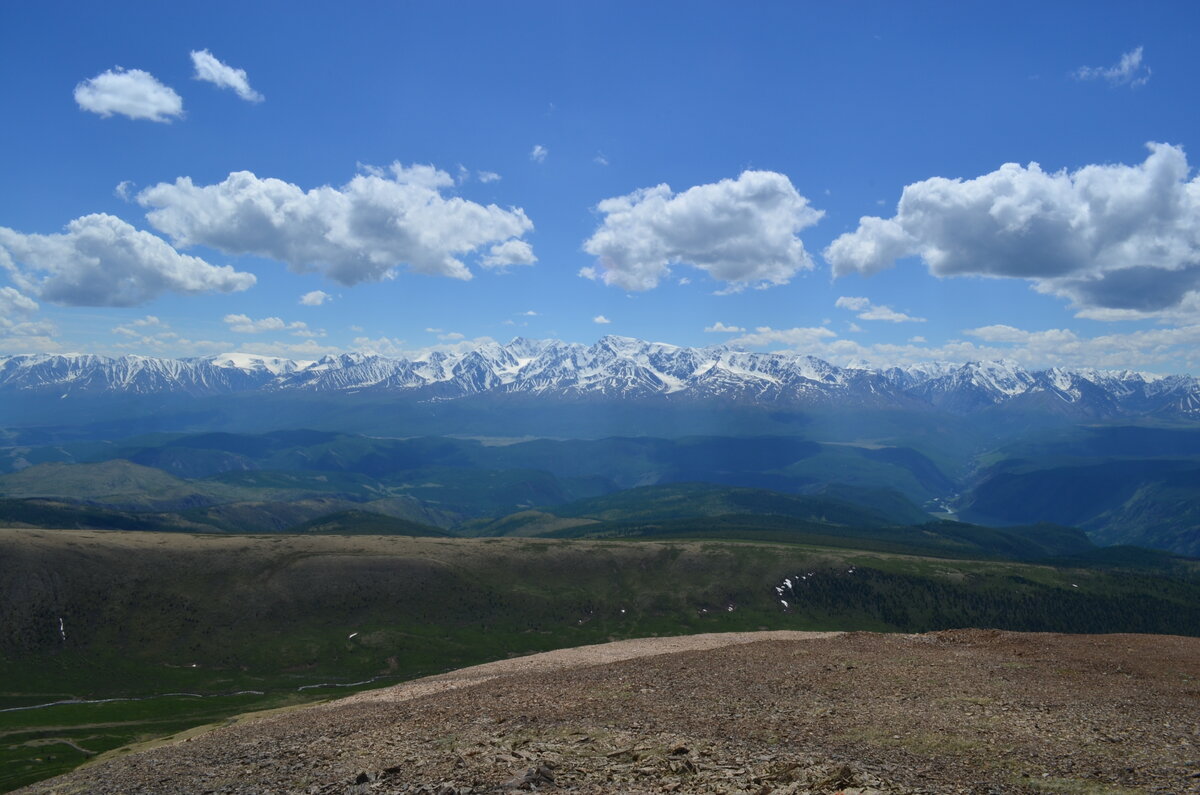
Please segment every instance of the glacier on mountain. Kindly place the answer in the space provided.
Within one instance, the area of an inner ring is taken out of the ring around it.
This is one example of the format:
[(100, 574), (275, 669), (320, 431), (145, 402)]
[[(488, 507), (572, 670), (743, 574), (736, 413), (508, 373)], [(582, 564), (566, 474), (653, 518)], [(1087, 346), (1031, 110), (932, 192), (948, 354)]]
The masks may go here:
[(486, 393), (571, 398), (713, 399), (735, 402), (874, 407), (930, 407), (964, 414), (1000, 405), (1041, 411), (1069, 409), (1098, 417), (1166, 413), (1200, 417), (1200, 381), (1187, 375), (1159, 376), (1137, 372), (1060, 368), (1032, 371), (1010, 361), (948, 363), (942, 361), (874, 369), (861, 363), (843, 367), (800, 353), (756, 353), (720, 346), (693, 348), (608, 335), (590, 346), (559, 341), (517, 338), (506, 344), (490, 342), (461, 352), (434, 351), (412, 360), (369, 353), (344, 353), (306, 362), (237, 352), (180, 360), (129, 355), (114, 358), (83, 354), (31, 354), (0, 357), (0, 392), (43, 392), (65, 397), (102, 393), (215, 395), (257, 392), (384, 392), (442, 401)]

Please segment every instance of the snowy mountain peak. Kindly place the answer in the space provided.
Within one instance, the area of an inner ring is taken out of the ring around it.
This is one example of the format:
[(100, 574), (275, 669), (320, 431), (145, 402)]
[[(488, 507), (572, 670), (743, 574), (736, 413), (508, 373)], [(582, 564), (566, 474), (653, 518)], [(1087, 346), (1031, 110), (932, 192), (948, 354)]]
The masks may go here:
[(1010, 360), (960, 363), (932, 362), (878, 369), (862, 361), (843, 368), (804, 353), (751, 353), (721, 345), (697, 349), (609, 334), (592, 345), (517, 337), (505, 344), (491, 342), (471, 348), (434, 351), (413, 360), (359, 352), (326, 356), (314, 362), (236, 352), (180, 360), (128, 355), (116, 358), (91, 355), (34, 354), (0, 357), (0, 392), (46, 392), (60, 397), (107, 393), (216, 395), (259, 391), (384, 392), (398, 399), (445, 400), (486, 394), (637, 399), (712, 400), (817, 407), (919, 407), (965, 413), (1012, 405), (1070, 411), (1086, 417), (1169, 414), (1200, 417), (1200, 382), (1189, 376), (1151, 376), (1140, 372), (1060, 368), (1031, 371)]
[(288, 373), (311, 366), (315, 362), (307, 361), (296, 361), (284, 358), (237, 352), (231, 352), (201, 357), (201, 360), (207, 361), (218, 367), (229, 367), (247, 371), (265, 371), (277, 375)]

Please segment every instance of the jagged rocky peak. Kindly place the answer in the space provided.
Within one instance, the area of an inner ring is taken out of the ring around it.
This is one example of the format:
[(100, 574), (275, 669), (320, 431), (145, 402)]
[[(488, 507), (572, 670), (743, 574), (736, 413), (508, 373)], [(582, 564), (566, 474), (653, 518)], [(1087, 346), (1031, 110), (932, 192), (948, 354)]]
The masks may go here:
[(420, 399), (452, 399), (489, 393), (630, 398), (711, 399), (820, 406), (919, 406), (964, 413), (1010, 404), (1028, 409), (1053, 403), (1086, 417), (1156, 414), (1200, 416), (1200, 382), (1190, 376), (1157, 376), (1139, 372), (1061, 368), (1030, 370), (1010, 361), (954, 363), (936, 362), (879, 368), (860, 361), (843, 367), (803, 353), (753, 353), (723, 345), (693, 348), (609, 334), (591, 345), (518, 337), (504, 344), (494, 342), (430, 352), (412, 360), (373, 353), (349, 352), (306, 361), (235, 352), (189, 359), (169, 359), (130, 355), (116, 358), (84, 354), (35, 354), (0, 357), (0, 391), (44, 391), (59, 397), (109, 392), (208, 394), (280, 390), (346, 392), (373, 391)]

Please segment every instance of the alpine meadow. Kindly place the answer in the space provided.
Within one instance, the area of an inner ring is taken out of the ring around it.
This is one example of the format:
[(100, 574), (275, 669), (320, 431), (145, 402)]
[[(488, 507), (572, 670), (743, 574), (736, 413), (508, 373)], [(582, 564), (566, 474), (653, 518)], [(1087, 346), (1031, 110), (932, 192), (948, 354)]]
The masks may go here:
[(1200, 761), (1200, 181), (1195, 169), (1198, 6), (1184, 2), (846, 3), (610, 2), (181, 3), (11, 4), (0, 17), (0, 397), (0, 793), (246, 793), (481, 795), (518, 792), (868, 795), (1198, 792)]

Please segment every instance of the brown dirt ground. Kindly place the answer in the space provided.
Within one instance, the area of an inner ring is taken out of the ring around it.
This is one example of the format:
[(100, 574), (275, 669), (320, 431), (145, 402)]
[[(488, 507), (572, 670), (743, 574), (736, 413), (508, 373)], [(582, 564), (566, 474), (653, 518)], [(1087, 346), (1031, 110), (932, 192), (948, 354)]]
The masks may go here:
[(455, 795), (517, 791), (596, 793), (1046, 793), (1200, 792), (1200, 638), (1133, 635), (1088, 636), (957, 630), (920, 635), (857, 633), (745, 633), (627, 641), (508, 660), (366, 693), (324, 705), (253, 719), (147, 751), (109, 759), (21, 791), (30, 793), (299, 793)]

